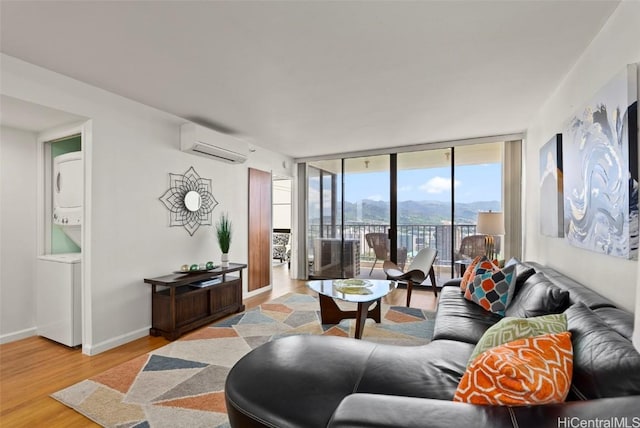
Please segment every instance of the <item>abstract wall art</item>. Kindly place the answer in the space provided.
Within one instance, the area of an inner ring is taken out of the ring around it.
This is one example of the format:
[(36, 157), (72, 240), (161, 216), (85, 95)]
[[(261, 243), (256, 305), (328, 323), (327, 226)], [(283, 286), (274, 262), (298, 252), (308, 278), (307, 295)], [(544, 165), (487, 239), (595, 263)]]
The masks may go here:
[(637, 119), (638, 83), (637, 65), (628, 66), (608, 83), (582, 108), (573, 115), (567, 123), (563, 137), (563, 155), (565, 210), (565, 234), (570, 243), (578, 247), (613, 256), (631, 259), (637, 258), (638, 248), (638, 137)]
[(540, 231), (542, 235), (554, 237), (564, 237), (564, 232), (563, 169), (562, 146), (562, 134), (557, 134), (540, 149)]

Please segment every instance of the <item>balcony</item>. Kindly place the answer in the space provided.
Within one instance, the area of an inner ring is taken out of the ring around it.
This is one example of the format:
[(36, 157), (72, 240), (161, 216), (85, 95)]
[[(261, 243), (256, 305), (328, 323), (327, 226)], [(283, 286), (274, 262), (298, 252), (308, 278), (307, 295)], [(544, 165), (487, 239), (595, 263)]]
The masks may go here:
[[(411, 264), (412, 257), (422, 249), (428, 247), (437, 249), (438, 255), (434, 265), (437, 278), (439, 284), (459, 274), (456, 270), (452, 276), (452, 266), (457, 258), (456, 254), (464, 237), (476, 234), (476, 224), (440, 225), (411, 225), (403, 224), (398, 226), (398, 248), (406, 249), (406, 265)], [(356, 252), (355, 257), (359, 266), (359, 274), (353, 275), (362, 278), (386, 278), (382, 269), (382, 260), (376, 260), (374, 250), (368, 246), (365, 237), (369, 233), (386, 233), (391, 225), (385, 224), (346, 224), (344, 228), (344, 241), (349, 243), (350, 252)], [(310, 266), (313, 272), (316, 254), (320, 251), (313, 247), (319, 238), (341, 240), (340, 225), (331, 226), (310, 225), (308, 235), (308, 251)], [(339, 261), (340, 254), (332, 256), (337, 256)], [(323, 257), (327, 257), (326, 253)]]

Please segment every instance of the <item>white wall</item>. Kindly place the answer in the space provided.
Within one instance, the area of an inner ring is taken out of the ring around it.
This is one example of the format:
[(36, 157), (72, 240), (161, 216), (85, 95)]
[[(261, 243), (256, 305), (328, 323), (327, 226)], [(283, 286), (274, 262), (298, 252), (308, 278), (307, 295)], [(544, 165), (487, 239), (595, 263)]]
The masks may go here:
[(598, 254), (571, 246), (566, 239), (544, 237), (539, 234), (539, 178), (538, 155), (540, 147), (556, 133), (562, 132), (563, 124), (578, 107), (586, 102), (605, 84), (628, 64), (640, 61), (640, 2), (622, 2), (581, 57), (575, 66), (529, 126), (527, 132), (525, 154), (526, 169), (525, 214), (525, 259), (538, 261), (547, 264), (585, 284), (601, 294), (606, 296), (623, 308), (640, 313), (635, 301), (638, 262)]
[(36, 134), (5, 127), (0, 127), (0, 134), (0, 344), (35, 334), (35, 290), (36, 234)]
[(247, 212), (248, 166), (289, 176), (292, 159), (256, 146), (248, 162), (242, 165), (232, 165), (185, 153), (179, 151), (179, 127), (185, 120), (3, 54), (1, 60), (3, 84), (1, 90), (3, 94), (86, 117), (91, 119), (91, 142), (85, 148), (88, 191), (85, 244), (83, 248), (83, 268), (85, 272), (85, 314), (83, 338), (83, 353), (94, 354), (148, 334), (151, 318), (150, 286), (143, 283), (144, 278), (163, 275), (179, 268), (182, 264), (220, 259), (220, 252), (211, 226), (203, 226), (192, 237), (181, 227), (168, 227), (168, 211), (158, 199), (169, 186), (169, 173), (185, 173), (191, 165), (201, 177), (213, 179), (213, 194), (219, 203), (213, 213), (214, 223), (222, 211), (229, 212), (234, 224), (234, 237), (230, 251), (231, 261), (246, 263), (248, 259)]

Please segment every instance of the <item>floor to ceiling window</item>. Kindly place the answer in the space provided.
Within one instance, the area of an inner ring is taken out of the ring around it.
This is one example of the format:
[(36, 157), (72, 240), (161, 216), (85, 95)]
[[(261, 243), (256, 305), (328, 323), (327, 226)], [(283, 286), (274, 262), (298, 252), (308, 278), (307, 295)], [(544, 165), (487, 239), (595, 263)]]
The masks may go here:
[[(475, 240), (479, 243), (475, 248), (479, 251), (484, 251), (484, 235), (480, 236), (476, 229), (478, 212), (502, 211), (503, 179), (502, 175), (503, 142), (498, 142), (401, 153), (309, 162), (307, 170), (307, 248), (308, 274), (313, 277), (334, 278), (358, 277), (385, 278), (382, 268), (383, 260), (393, 259), (401, 266), (407, 266), (418, 251), (425, 247), (437, 248), (436, 271), (440, 282), (457, 275), (461, 262), (469, 258), (469, 243)], [(496, 253), (501, 251), (501, 237), (497, 236), (494, 241)]]
[[(401, 153), (397, 155), (397, 217), (398, 255), (407, 254), (408, 261), (423, 248), (435, 248), (438, 252), (435, 263), (437, 267), (450, 263), (451, 244), (452, 212), (451, 204), (452, 198), (452, 179), (451, 158), (452, 148), (425, 151)], [(441, 268), (436, 268), (436, 274), (440, 277), (443, 273)], [(398, 262), (404, 261), (399, 258)]]
[(308, 169), (307, 216), (307, 238), (308, 270), (310, 276), (333, 278), (338, 278), (347, 276), (355, 276), (355, 272), (346, 272), (343, 267), (342, 254), (342, 178), (342, 160), (333, 160), (310, 163)]
[(390, 255), (390, 188), (389, 155), (344, 159), (344, 225), (345, 239), (344, 254), (347, 260), (358, 267), (359, 276), (370, 274), (375, 267), (381, 268), (383, 261), (389, 259)]
[[(477, 228), (479, 215), (488, 212), (503, 212), (502, 196), (503, 192), (503, 149), (504, 143), (488, 143), (482, 144), (456, 147), (454, 151), (454, 205), (452, 254), (449, 260), (453, 260), (454, 276), (463, 274), (462, 269), (468, 264), (468, 260), (480, 255), (487, 255), (492, 258), (501, 258), (497, 253), (501, 252), (502, 236), (487, 236)], [(489, 237), (495, 242), (495, 247), (492, 251), (487, 246)]]

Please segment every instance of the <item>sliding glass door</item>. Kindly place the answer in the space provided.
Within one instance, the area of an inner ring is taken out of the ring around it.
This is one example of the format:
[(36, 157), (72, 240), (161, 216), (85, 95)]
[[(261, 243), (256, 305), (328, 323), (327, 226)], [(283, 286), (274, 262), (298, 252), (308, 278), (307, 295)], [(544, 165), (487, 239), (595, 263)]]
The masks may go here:
[[(433, 248), (439, 251), (435, 262), (435, 266), (451, 266), (452, 200), (452, 179), (451, 158), (452, 148), (397, 154), (397, 215), (398, 261), (403, 262), (400, 257), (406, 253), (406, 260), (409, 264), (413, 258), (422, 248)], [(436, 269), (437, 277), (442, 273), (440, 269)]]
[[(307, 170), (308, 184), (307, 252), (310, 276), (321, 278), (385, 278), (381, 263), (385, 260), (392, 260), (405, 269), (422, 248), (435, 248), (438, 252), (435, 264), (439, 283), (458, 274), (460, 267), (465, 265), (471, 256), (470, 243), (475, 242), (474, 251), (486, 252), (486, 234), (478, 237), (477, 224), (478, 212), (499, 212), (502, 208), (502, 160), (504, 143), (498, 142), (392, 154), (309, 162)], [(501, 251), (501, 235), (494, 239), (496, 254)]]
[(315, 277), (338, 278), (343, 277), (342, 258), (342, 160), (321, 161), (310, 163), (308, 169), (307, 240), (308, 270), (310, 276)]
[(388, 236), (390, 207), (389, 202), (390, 187), (389, 180), (389, 155), (372, 157), (312, 162), (308, 167), (308, 196), (307, 249), (310, 277), (331, 278), (359, 277), (367, 273), (371, 275), (375, 266), (381, 271), (382, 263), (389, 255), (390, 242)]
[(357, 276), (384, 279), (382, 268), (383, 261), (390, 259), (391, 244), (389, 230), (391, 226), (390, 219), (390, 188), (389, 155), (344, 159), (344, 211), (345, 261), (350, 265), (358, 266), (354, 271)]
[[(489, 212), (502, 212), (502, 173), (503, 143), (488, 143), (476, 145), (464, 146), (455, 148), (454, 173), (456, 179), (454, 227), (455, 232), (454, 239), (453, 267), (456, 275), (462, 275), (462, 269), (476, 256), (485, 255), (500, 258), (502, 236), (487, 236), (485, 231), (477, 229), (479, 214)], [(490, 249), (488, 244), (495, 241), (495, 248)]]

